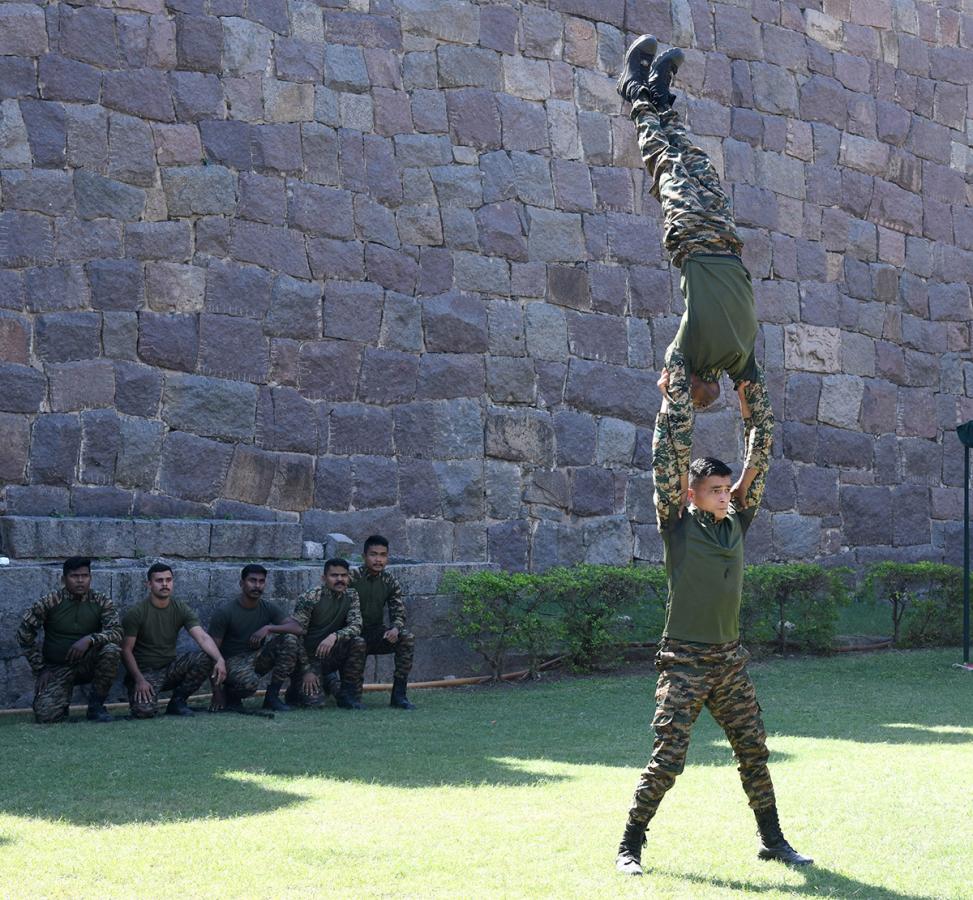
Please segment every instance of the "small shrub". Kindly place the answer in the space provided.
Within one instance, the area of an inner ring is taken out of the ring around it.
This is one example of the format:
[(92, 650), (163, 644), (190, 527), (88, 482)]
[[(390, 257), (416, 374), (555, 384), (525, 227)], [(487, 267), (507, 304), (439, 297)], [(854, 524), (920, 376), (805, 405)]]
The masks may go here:
[(828, 569), (816, 564), (793, 563), (754, 565), (745, 568), (741, 617), (741, 636), (750, 641), (771, 643), (783, 654), (789, 644), (816, 651), (828, 651), (833, 646), (840, 605), (846, 602), (847, 596), (843, 578), (845, 570)]
[(572, 669), (587, 672), (599, 667), (618, 663), (624, 642), (629, 638), (634, 619), (630, 613), (647, 606), (658, 608), (660, 600), (665, 601), (665, 572), (657, 567), (613, 566), (582, 564), (570, 568), (558, 567), (537, 576), (538, 589), (547, 599), (547, 606), (557, 610), (560, 618), (560, 632)]
[(961, 640), (962, 624), (962, 570), (957, 567), (925, 561), (916, 563), (902, 563), (888, 561), (871, 565), (863, 587), (864, 591), (874, 599), (887, 601), (890, 606), (893, 630), (894, 646), (915, 647), (955, 644)]
[(507, 654), (513, 650), (527, 654), (529, 673), (534, 677), (543, 658), (550, 653), (557, 635), (557, 623), (540, 609), (542, 599), (531, 576), (523, 573), (482, 571), (464, 575), (448, 572), (443, 581), (443, 588), (460, 596), (460, 602), (451, 615), (454, 632), (484, 658), (495, 681), (502, 674)]

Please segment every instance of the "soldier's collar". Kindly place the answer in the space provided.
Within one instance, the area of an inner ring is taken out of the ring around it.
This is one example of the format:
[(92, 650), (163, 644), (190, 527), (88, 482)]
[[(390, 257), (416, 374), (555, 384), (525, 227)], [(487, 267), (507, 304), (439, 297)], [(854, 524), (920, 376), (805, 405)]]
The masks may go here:
[(690, 504), (687, 508), (689, 512), (700, 524), (707, 525), (717, 524), (717, 520), (714, 514), (701, 509), (693, 504)]

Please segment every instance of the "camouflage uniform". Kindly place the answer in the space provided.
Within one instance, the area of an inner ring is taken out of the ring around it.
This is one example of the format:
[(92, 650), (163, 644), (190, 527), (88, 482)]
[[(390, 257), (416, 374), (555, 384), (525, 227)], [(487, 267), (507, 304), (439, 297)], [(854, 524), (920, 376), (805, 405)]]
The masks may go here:
[(708, 646), (664, 639), (656, 658), (656, 667), (660, 673), (656, 693), (656, 709), (652, 724), (656, 734), (652, 755), (640, 777), (629, 814), (630, 821), (646, 824), (654, 815), (664, 795), (684, 768), (692, 727), (704, 704), (726, 734), (738, 762), (738, 769), (751, 809), (763, 810), (775, 805), (774, 791), (767, 764), (769, 753), (766, 744), (766, 735), (753, 684), (746, 670), (749, 653), (737, 642)]
[(708, 156), (691, 142), (675, 110), (671, 109), (659, 114), (651, 102), (639, 96), (632, 106), (631, 116), (636, 125), (639, 145), (644, 162), (654, 181), (650, 191), (661, 203), (663, 212), (663, 242), (677, 268), (687, 256), (694, 253), (717, 254), (741, 254), (743, 243), (738, 234), (727, 196)]
[(163, 668), (153, 669), (140, 668), (141, 676), (152, 686), (153, 696), (149, 701), (142, 702), (135, 700), (135, 684), (130, 675), (126, 676), (125, 682), (129, 698), (130, 713), (135, 718), (152, 718), (158, 714), (158, 698), (160, 693), (167, 690), (178, 691), (183, 697), (188, 697), (197, 691), (210, 674), (214, 664), (212, 659), (205, 653), (199, 651), (183, 653)]
[[(364, 621), (362, 634), (367, 644), (366, 655), (383, 655), (394, 654), (394, 678), (407, 679), (413, 666), (416, 639), (414, 634), (405, 627), (406, 608), (400, 584), (394, 575), (384, 570), (379, 575), (371, 575), (365, 567), (355, 567), (351, 572), (351, 587), (361, 595), (365, 592), (383, 595), (384, 606), (388, 612), (389, 625), (384, 623), (384, 609), (382, 613), (382, 621)], [(398, 640), (392, 644), (384, 638), (385, 632), (392, 628), (398, 629)], [(366, 613), (363, 608), (363, 620)]]
[[(63, 589), (48, 594), (32, 605), (23, 615), (16, 637), (36, 679), (44, 672), (48, 672), (48, 681), (43, 689), (35, 692), (33, 707), (36, 721), (40, 723), (55, 723), (67, 718), (74, 685), (90, 683), (92, 694), (101, 699), (106, 697), (115, 678), (120, 658), (121, 624), (118, 614), (110, 598), (100, 593), (88, 592), (82, 599), (76, 599), (67, 591)], [(92, 645), (78, 661), (52, 660), (45, 651), (49, 638), (59, 637), (72, 643), (86, 634), (48, 635), (46, 625), (50, 616), (62, 603), (82, 603), (96, 606), (99, 631), (86, 633), (92, 640)], [(40, 629), (45, 629), (44, 649), (38, 648), (36, 641)]]
[[(775, 806), (774, 792), (767, 765), (766, 735), (752, 681), (745, 668), (749, 655), (737, 639), (724, 643), (696, 643), (665, 636), (656, 657), (656, 668), (660, 672), (656, 692), (656, 709), (652, 724), (656, 733), (651, 758), (641, 774), (629, 814), (629, 822), (644, 827), (654, 815), (662, 798), (683, 770), (692, 727), (704, 704), (725, 732), (738, 762), (741, 779), (751, 807), (760, 812)], [(653, 461), (657, 518), (665, 540), (671, 540), (666, 532), (676, 527), (681, 493), (680, 474), (688, 470), (691, 430), (679, 416), (663, 408), (656, 420)], [(751, 520), (762, 498), (773, 431), (773, 415), (769, 404), (758, 403), (745, 421), (746, 467), (758, 470), (747, 493), (745, 513)], [(714, 515), (690, 506), (682, 515), (696, 519), (704, 529), (717, 526)], [(746, 389), (745, 396), (764, 396), (762, 381)], [(742, 539), (737, 560), (742, 571)], [(743, 515), (731, 504), (731, 515)], [(720, 559), (719, 572), (722, 578), (724, 561)], [(671, 612), (667, 609), (667, 632)], [(670, 593), (674, 578), (670, 572)], [(738, 619), (733, 630), (738, 635)]]
[[(360, 694), (364, 680), (365, 652), (366, 643), (361, 636), (362, 620), (358, 597), (354, 590), (347, 589), (341, 599), (338, 594), (323, 586), (306, 592), (297, 599), (291, 618), (301, 626), (305, 633), (304, 639), (298, 641), (298, 668), (301, 674), (310, 671), (321, 679), (323, 685), (325, 676), (333, 672), (339, 672), (342, 684), (347, 685), (355, 694)], [(338, 605), (338, 617), (343, 621), (330, 623), (320, 630), (315, 630), (315, 611), (321, 601)], [(331, 634), (336, 635), (336, 641), (329, 654), (324, 657), (316, 657), (316, 644)], [(348, 601), (347, 611), (341, 616), (342, 599)]]
[(306, 669), (306, 665), (302, 665), (300, 643), (296, 635), (289, 634), (277, 634), (264, 641), (260, 649), (234, 655), (225, 659), (227, 671), (225, 686), (243, 697), (251, 696), (258, 690), (260, 678), (268, 672), (272, 672), (272, 681), (283, 682)]

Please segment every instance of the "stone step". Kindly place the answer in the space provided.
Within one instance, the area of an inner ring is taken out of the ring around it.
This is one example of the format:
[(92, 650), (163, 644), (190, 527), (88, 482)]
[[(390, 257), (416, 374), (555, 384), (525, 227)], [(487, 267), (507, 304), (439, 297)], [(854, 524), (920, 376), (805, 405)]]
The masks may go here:
[(219, 559), (278, 559), (300, 560), (304, 549), (302, 527), (299, 523), (210, 519), (131, 519), (127, 518), (0, 516), (0, 552), (13, 559), (62, 559), (77, 555), (118, 559), (171, 558), (206, 560)]

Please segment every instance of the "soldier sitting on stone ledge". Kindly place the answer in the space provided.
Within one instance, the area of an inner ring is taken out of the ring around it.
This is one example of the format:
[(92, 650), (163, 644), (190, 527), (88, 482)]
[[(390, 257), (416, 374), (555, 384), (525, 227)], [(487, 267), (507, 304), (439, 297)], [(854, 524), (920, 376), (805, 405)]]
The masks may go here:
[(262, 707), (277, 712), (287, 712), (291, 708), (279, 698), (280, 690), (286, 680), (297, 685), (300, 669), (298, 636), (293, 633), (271, 633), (271, 628), (284, 623), (286, 616), (276, 604), (263, 599), (268, 572), (262, 565), (250, 564), (243, 567), (240, 581), (241, 595), (214, 612), (209, 628), (210, 635), (226, 659), (227, 675), (223, 685), (214, 685), (211, 710), (242, 711), (242, 700), (255, 693), (262, 675), (272, 672)]
[[(110, 597), (91, 591), (91, 560), (83, 557), (70, 557), (62, 566), (62, 587), (34, 603), (23, 615), (16, 637), (36, 679), (34, 710), (37, 723), (54, 723), (67, 719), (72, 691), (76, 684), (90, 683), (87, 719), (99, 722), (110, 722), (112, 718), (103, 705), (118, 669), (121, 634), (119, 617)], [(41, 649), (36, 646), (37, 633), (41, 628), (45, 632)]]
[[(407, 696), (407, 683), (414, 659), (415, 637), (405, 626), (405, 606), (399, 581), (386, 570), (389, 560), (389, 541), (381, 535), (372, 535), (366, 539), (363, 551), (364, 565), (352, 571), (351, 587), (358, 592), (361, 605), (363, 625), (363, 636), (367, 645), (366, 654), (394, 654), (394, 674), (390, 705), (399, 709), (411, 710), (415, 708)], [(389, 619), (386, 624), (386, 607)]]
[[(166, 710), (166, 715), (193, 716), (187, 701), (209, 675), (217, 686), (226, 678), (226, 665), (220, 650), (201, 625), (197, 615), (188, 605), (172, 597), (174, 577), (171, 567), (163, 563), (155, 563), (147, 571), (148, 597), (128, 610), (123, 619), (122, 658), (128, 672), (126, 679), (131, 714), (135, 718), (151, 718), (157, 715), (158, 694), (171, 689), (172, 695)], [(176, 654), (177, 637), (183, 627), (203, 651)]]
[[(755, 358), (754, 344), (758, 328), (751, 278), (740, 257), (743, 247), (726, 194), (709, 157), (690, 140), (673, 104), (675, 97), (670, 91), (672, 79), (685, 58), (682, 50), (674, 47), (655, 59), (657, 39), (645, 34), (630, 45), (617, 86), (618, 93), (632, 104), (631, 115), (636, 125), (641, 155), (654, 181), (650, 191), (662, 205), (664, 245), (681, 272), (680, 287), (687, 305), (676, 336), (667, 350), (660, 387), (665, 395), (673, 424), (673, 437), (680, 450), (681, 506), (686, 503), (694, 411), (708, 406), (719, 397), (719, 378), (724, 371), (732, 378), (735, 390), (744, 384), (747, 403), (757, 421), (772, 418), (762, 371)], [(744, 473), (734, 486), (734, 495), (741, 498), (756, 474), (753, 470)]]

